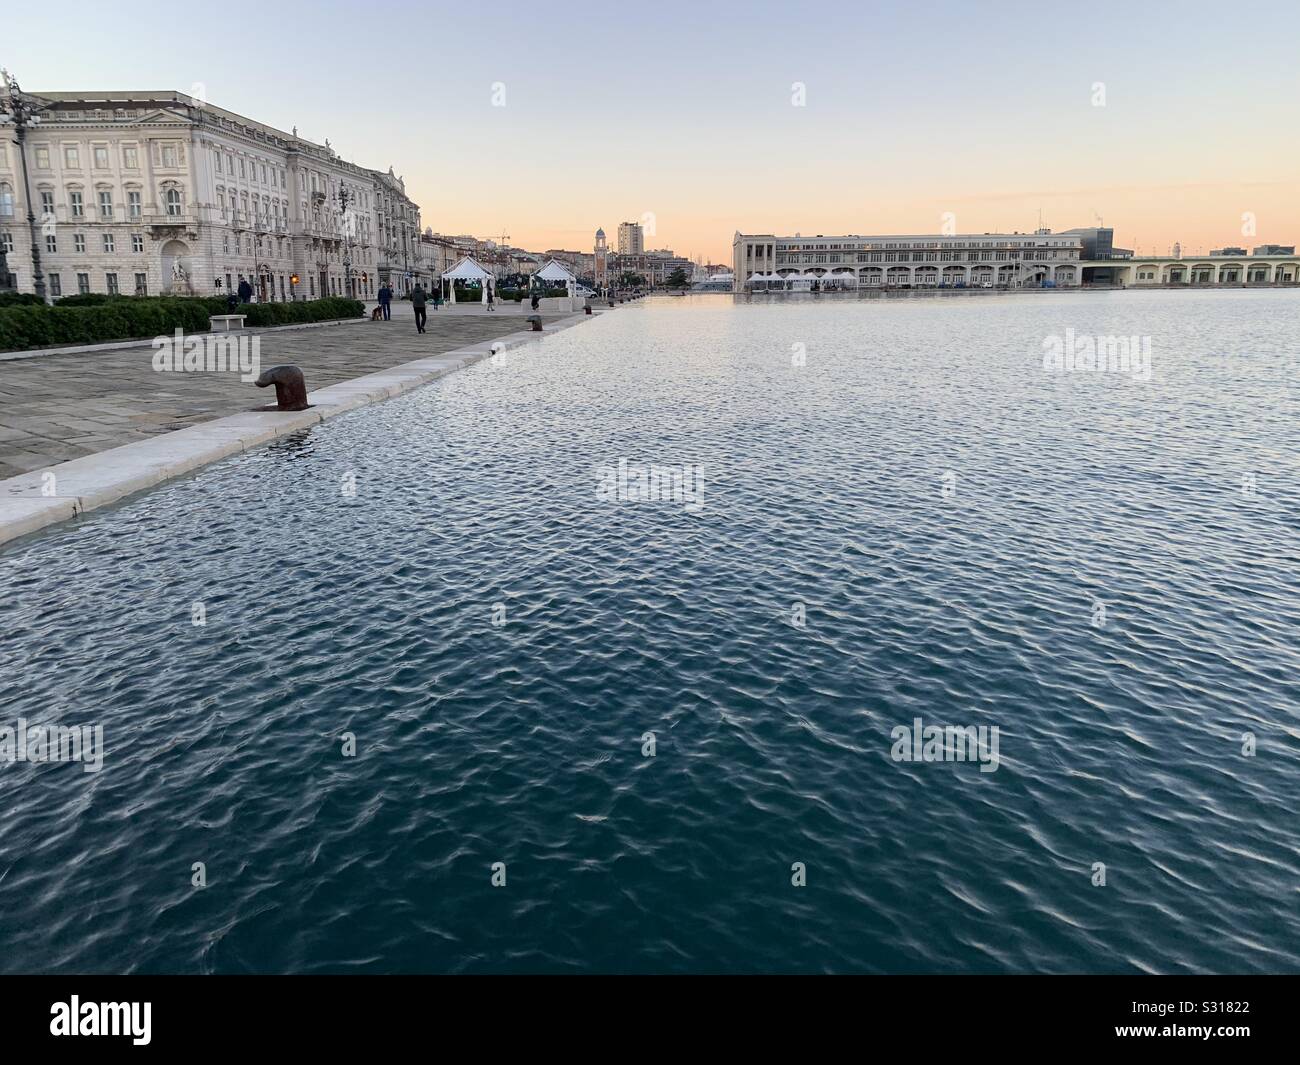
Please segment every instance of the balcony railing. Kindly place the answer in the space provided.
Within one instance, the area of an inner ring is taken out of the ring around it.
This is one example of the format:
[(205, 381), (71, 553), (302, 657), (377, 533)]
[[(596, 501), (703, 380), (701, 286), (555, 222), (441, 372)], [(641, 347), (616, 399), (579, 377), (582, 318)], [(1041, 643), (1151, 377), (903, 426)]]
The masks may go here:
[(174, 214), (166, 212), (154, 212), (144, 213), (139, 220), (139, 223), (145, 226), (174, 226), (197, 227), (200, 223), (200, 219), (196, 210), (192, 208), (181, 208), (179, 212)]

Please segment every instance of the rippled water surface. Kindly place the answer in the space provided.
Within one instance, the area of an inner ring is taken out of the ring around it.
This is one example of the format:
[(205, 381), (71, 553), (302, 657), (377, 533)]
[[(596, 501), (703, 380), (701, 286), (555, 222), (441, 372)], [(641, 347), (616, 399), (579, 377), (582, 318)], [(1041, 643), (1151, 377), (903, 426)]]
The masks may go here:
[[(1300, 971), (1300, 487), (1296, 457), (1300, 295), (1290, 292), (1068, 294), (736, 305), (722, 296), (623, 307), (494, 366), (481, 364), (400, 399), (354, 413), (0, 551), (0, 722), (102, 723), (108, 754), (98, 775), (74, 765), (0, 764), (0, 971)], [(1043, 373), (1043, 338), (1065, 332), (1151, 336), (1153, 379)], [(928, 724), (999, 726), (1000, 765), (894, 762), (889, 731), (918, 717)], [(620, 462), (702, 465), (703, 507), (598, 500), (598, 468)], [(191, 888), (193, 863), (205, 862), (208, 887)]]

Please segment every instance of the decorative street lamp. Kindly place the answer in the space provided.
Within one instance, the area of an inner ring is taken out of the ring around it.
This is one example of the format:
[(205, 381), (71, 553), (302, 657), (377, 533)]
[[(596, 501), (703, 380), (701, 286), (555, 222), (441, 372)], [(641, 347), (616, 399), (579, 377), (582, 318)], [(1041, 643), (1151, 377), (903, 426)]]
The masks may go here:
[(345, 270), (345, 291), (349, 299), (354, 297), (351, 282), (351, 249), (352, 243), (349, 228), (348, 206), (350, 201), (349, 193), (344, 183), (340, 180), (338, 196), (340, 208), (340, 221), (344, 236), (343, 263)]
[(49, 107), (37, 98), (22, 92), (15, 77), (4, 69), (0, 67), (0, 88), (3, 92), (3, 99), (0, 103), (4, 120), (12, 123), (15, 127), (23, 174), (24, 196), (31, 239), (34, 291), (44, 302), (49, 303), (41, 263), (35, 215), (32, 208), (25, 144), (27, 126), (39, 124), (39, 113)]

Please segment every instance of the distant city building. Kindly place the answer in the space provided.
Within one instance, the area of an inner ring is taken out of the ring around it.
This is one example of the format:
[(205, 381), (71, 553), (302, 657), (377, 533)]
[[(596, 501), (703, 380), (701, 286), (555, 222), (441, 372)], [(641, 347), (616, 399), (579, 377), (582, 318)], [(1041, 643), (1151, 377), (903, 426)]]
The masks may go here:
[(1082, 239), (1081, 258), (1091, 260), (1109, 259), (1113, 258), (1122, 259), (1131, 258), (1133, 253), (1131, 249), (1116, 248), (1113, 244), (1113, 229), (1104, 227), (1086, 227), (1063, 230), (1060, 235), (1071, 236), (1078, 235)]
[(1016, 285), (1048, 282), (1065, 287), (1080, 284), (1079, 266), (1084, 240), (1079, 234), (1056, 234), (1041, 229), (1035, 233), (942, 235), (938, 234), (908, 235), (787, 237), (735, 234), (733, 241), (733, 269), (736, 291), (743, 291), (754, 275), (763, 274), (762, 285), (777, 285), (788, 279), (829, 288)]
[(1111, 230), (1099, 227), (1054, 232), (1042, 228), (1033, 233), (992, 234), (780, 237), (770, 234), (735, 234), (733, 240), (734, 292), (825, 291), (870, 288), (1077, 286), (1295, 285), (1300, 283), (1300, 262), (1292, 245), (1263, 245), (1249, 258), (1241, 248), (1223, 248), (1203, 258), (1181, 259), (1181, 245), (1175, 244), (1169, 257), (1135, 257), (1130, 250), (1113, 247)]
[(639, 223), (629, 222), (624, 222), (619, 224), (618, 233), (618, 254), (623, 255), (639, 255), (644, 253), (644, 233), (643, 228)]
[(611, 276), (616, 284), (624, 274), (630, 273), (644, 277), (646, 285), (652, 287), (663, 286), (668, 278), (675, 270), (682, 269), (689, 280), (695, 266), (688, 258), (677, 256), (667, 249), (653, 252), (637, 254), (619, 254), (613, 257), (610, 269)]

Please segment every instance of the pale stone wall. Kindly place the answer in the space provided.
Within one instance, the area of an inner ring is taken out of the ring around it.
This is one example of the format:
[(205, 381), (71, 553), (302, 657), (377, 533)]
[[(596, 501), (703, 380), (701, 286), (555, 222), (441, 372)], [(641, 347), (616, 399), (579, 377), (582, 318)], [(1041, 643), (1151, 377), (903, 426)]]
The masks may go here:
[[(27, 134), (27, 159), (43, 267), (51, 294), (112, 291), (114, 276), (118, 292), (221, 294), (247, 276), (262, 297), (274, 300), (345, 294), (346, 258), (350, 258), (354, 292), (363, 299), (378, 290), (380, 269), (402, 264), (401, 248), (419, 241), (419, 207), (407, 198), (402, 180), (343, 161), (331, 149), (177, 93), (129, 97), (120, 94), (52, 93), (42, 95), (51, 105)], [(30, 239), (17, 146), (7, 142), (0, 151), (0, 238), (22, 291), (33, 291)], [(347, 210), (342, 210), (339, 188), (347, 190)]]

